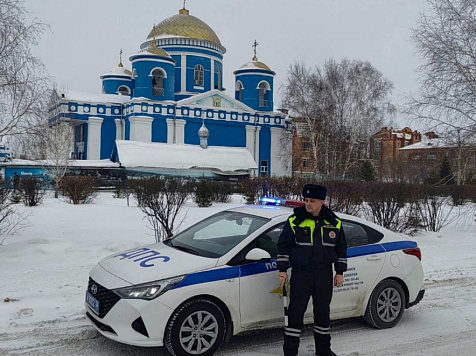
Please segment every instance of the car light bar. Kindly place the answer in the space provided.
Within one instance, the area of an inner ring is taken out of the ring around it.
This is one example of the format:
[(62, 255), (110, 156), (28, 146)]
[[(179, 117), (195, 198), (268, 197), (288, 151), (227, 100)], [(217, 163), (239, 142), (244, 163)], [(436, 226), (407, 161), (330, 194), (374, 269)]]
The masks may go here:
[(303, 201), (291, 200), (284, 199), (271, 197), (262, 197), (261, 196), (260, 201), (266, 205), (278, 205), (290, 207), (299, 207), (304, 206), (304, 202)]
[(265, 203), (269, 205), (281, 205), (282, 201), (281, 199), (268, 197), (261, 197), (260, 200), (260, 202)]

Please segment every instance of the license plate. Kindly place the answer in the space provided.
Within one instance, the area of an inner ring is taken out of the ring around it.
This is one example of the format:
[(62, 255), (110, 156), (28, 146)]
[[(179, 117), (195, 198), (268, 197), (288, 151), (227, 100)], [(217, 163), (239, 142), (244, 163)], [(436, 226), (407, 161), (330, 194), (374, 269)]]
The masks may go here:
[(86, 302), (97, 315), (99, 315), (99, 301), (88, 291), (86, 291)]

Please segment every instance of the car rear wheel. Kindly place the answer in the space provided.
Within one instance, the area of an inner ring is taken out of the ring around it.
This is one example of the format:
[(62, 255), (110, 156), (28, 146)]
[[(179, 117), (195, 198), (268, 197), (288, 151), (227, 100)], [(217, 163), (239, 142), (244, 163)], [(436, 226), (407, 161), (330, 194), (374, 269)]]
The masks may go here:
[(396, 325), (400, 320), (403, 314), (406, 305), (405, 294), (400, 284), (393, 280), (384, 280), (377, 285), (373, 291), (368, 304), (364, 318), (370, 325), (380, 329), (390, 328)]
[(214, 303), (206, 299), (195, 299), (185, 303), (176, 310), (169, 321), (165, 333), (165, 344), (168, 350), (172, 355), (181, 356), (197, 355), (204, 356), (213, 355), (221, 345), (224, 339), (226, 327), (226, 323), (224, 315), (220, 308)]

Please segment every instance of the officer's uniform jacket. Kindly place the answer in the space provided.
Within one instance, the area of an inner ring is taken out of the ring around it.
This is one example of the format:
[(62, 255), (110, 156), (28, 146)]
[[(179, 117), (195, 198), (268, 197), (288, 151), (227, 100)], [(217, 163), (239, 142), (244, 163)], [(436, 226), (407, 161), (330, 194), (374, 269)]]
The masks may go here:
[(336, 274), (343, 274), (347, 269), (347, 245), (341, 221), (337, 217), (329, 208), (323, 205), (319, 216), (315, 217), (308, 213), (304, 206), (295, 209), (293, 214), (287, 221), (279, 238), (277, 246), (278, 251), (277, 262), (277, 267), (280, 272), (285, 272), (290, 267), (306, 270), (317, 270), (327, 268), (333, 263)]

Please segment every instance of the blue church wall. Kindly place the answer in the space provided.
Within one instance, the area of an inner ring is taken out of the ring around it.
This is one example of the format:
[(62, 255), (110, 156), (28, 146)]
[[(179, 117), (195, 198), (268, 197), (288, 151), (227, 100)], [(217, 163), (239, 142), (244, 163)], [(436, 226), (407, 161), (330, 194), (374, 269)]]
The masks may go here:
[[(137, 76), (135, 80), (134, 97), (144, 97), (155, 100), (174, 100), (175, 82), (175, 64), (164, 60), (158, 61), (152, 61), (155, 59), (157, 60), (157, 57), (145, 56), (143, 61), (137, 58), (133, 64), (133, 69), (137, 71)], [(164, 79), (164, 96), (154, 96), (152, 92), (152, 79), (151, 72), (156, 68), (162, 68), (166, 74), (167, 78)]]
[[(185, 130), (184, 128), (185, 134), (184, 143), (187, 144), (191, 144), (196, 145), (200, 144), (200, 140), (198, 135), (198, 131), (202, 125), (202, 121), (198, 119), (193, 119), (189, 118), (191, 119), (187, 119), (187, 123), (185, 126)], [(210, 146), (210, 141), (208, 141), (208, 142)]]
[(83, 155), (84, 153), (84, 159), (88, 159), (87, 155), (88, 145), (88, 132), (89, 132), (88, 128), (89, 128), (87, 123), (83, 124), (84, 128), (84, 150)]
[(74, 151), (75, 157), (79, 157), (78, 154), (78, 148), (76, 145), (76, 143), (80, 142), (80, 132), (81, 128), (79, 127), (82, 125), (78, 125), (74, 127)]
[[(273, 93), (274, 91), (273, 78), (269, 76), (258, 75), (236, 75), (236, 81), (240, 81), (243, 85), (244, 89), (242, 91), (242, 102), (247, 105), (256, 110), (263, 111), (273, 111)], [(266, 91), (265, 98), (267, 102), (267, 106), (260, 106), (259, 99), (259, 89), (256, 89), (261, 81), (266, 81), (269, 85), (271, 90)]]
[(182, 90), (181, 85), (181, 81), (182, 59), (180, 55), (173, 55), (171, 56), (175, 61), (176, 62), (175, 69), (175, 80), (174, 87), (175, 93), (179, 92)]
[(271, 170), (271, 131), (269, 126), (263, 126), (261, 127), (260, 136), (259, 151), (260, 161), (256, 163), (258, 164), (259, 172), (261, 172), (261, 161), (266, 160), (268, 163), (268, 174)]
[[(200, 93), (210, 91), (211, 87), (211, 59), (197, 56), (187, 56), (187, 92)], [(202, 65), (204, 68), (204, 86), (196, 86), (194, 81), (195, 75), (195, 66)]]
[(100, 158), (105, 159), (110, 158), (113, 148), (116, 137), (116, 127), (115, 123), (114, 118), (105, 118), (102, 124), (101, 131), (101, 147)]
[[(85, 121), (85, 123), (74, 126), (74, 153), (76, 158), (79, 159), (86, 159), (87, 146), (88, 132), (88, 125)], [(81, 156), (79, 155), (79, 151), (77, 145), (75, 144), (80, 142), (84, 142), (83, 149), (83, 155)], [(81, 131), (84, 130), (83, 134), (83, 138), (81, 140)]]
[(129, 118), (127, 118), (124, 120), (125, 126), (125, 130), (124, 139), (126, 140), (130, 140), (130, 123)]
[(160, 116), (155, 116), (153, 121), (152, 124), (152, 142), (157, 142), (166, 143), (167, 141), (167, 125), (166, 120), (164, 117)]
[(91, 111), (91, 105), (89, 104), (84, 104), (83, 107), (83, 112), (90, 113)]
[(107, 77), (103, 79), (103, 83), (104, 93), (107, 94), (118, 94), (118, 90), (120, 86), (125, 86), (129, 88), (130, 93), (132, 93), (133, 86), (132, 85), (132, 81), (124, 78), (123, 77), (119, 79), (120, 78), (109, 77), (108, 79)]
[[(68, 111), (65, 114), (61, 114), (60, 118), (66, 117), (78, 121), (86, 121), (92, 116), (104, 118), (109, 117), (112, 115), (116, 116), (121, 114), (123, 112), (123, 108), (121, 104), (90, 103), (71, 102), (63, 106), (62, 110)], [(53, 123), (57, 117), (50, 119), (50, 122)]]
[[(205, 120), (205, 125), (210, 132), (210, 136), (208, 140), (208, 146), (245, 147), (246, 147), (246, 135), (244, 126), (239, 124), (227, 121), (220, 122), (213, 120)], [(202, 125), (202, 119), (188, 118), (185, 127), (185, 143), (189, 144), (200, 145), (200, 140), (198, 134), (199, 129)]]
[(215, 70), (214, 77), (214, 81), (215, 85), (214, 89), (222, 90), (223, 88), (223, 67), (222, 63), (218, 61), (214, 61)]
[(97, 113), (99, 114), (98, 117), (100, 117), (106, 113), (106, 105), (100, 104), (98, 105), (97, 106)]
[(185, 99), (190, 98), (191, 95), (188, 95), (184, 94), (182, 95), (176, 95), (175, 97), (175, 101), (179, 101)]

